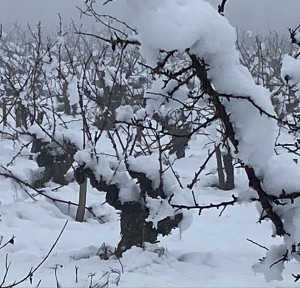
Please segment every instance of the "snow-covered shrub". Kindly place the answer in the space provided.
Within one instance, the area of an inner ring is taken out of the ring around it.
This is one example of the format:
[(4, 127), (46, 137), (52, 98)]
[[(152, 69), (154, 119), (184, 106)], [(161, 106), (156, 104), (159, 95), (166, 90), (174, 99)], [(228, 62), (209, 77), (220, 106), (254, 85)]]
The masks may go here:
[(290, 56), (298, 52), (296, 50), (289, 42), (290, 42), (286, 35), (280, 35), (275, 32), (270, 32), (267, 36), (259, 35), (255, 35), (250, 31), (240, 31), (238, 35), (237, 47), (239, 51), (241, 63), (246, 67), (247, 67), (256, 83), (261, 85), (268, 89), (271, 93), (270, 95), (272, 103), (279, 118), (282, 119), (289, 119), (292, 114), (298, 109), (299, 100), (292, 80), (290, 82), (288, 78), (282, 77), (281, 68), (282, 63), (286, 57)]
[[(256, 84), (262, 84), (265, 80), (265, 75), (255, 83), (250, 72), (240, 64), (240, 56), (235, 47), (236, 33), (226, 19), (218, 14), (209, 4), (204, 1), (195, 0), (185, 1), (180, 0), (176, 1), (171, 0), (151, 1), (127, 0), (121, 15), (129, 25), (137, 28), (143, 56), (156, 74), (165, 76), (167, 80), (163, 84), (158, 80), (153, 83), (152, 87), (154, 94), (151, 105), (147, 107), (151, 112), (156, 109), (164, 112), (165, 107), (164, 102), (173, 97), (183, 103), (190, 97), (185, 90), (186, 85), (181, 80), (182, 70), (171, 71), (164, 66), (174, 50), (185, 53), (189, 59), (185, 72), (189, 70), (201, 83), (202, 95), (197, 99), (204, 99), (203, 94), (207, 95), (206, 101), (212, 103), (215, 110), (215, 117), (221, 120), (224, 127), (226, 138), (231, 142), (232, 152), (234, 156), (242, 161), (251, 187), (257, 192), (257, 198), (252, 200), (258, 201), (261, 207), (260, 220), (267, 219), (271, 220), (274, 228), (274, 235), (283, 237), (284, 243), (279, 249), (271, 249), (262, 264), (274, 262), (271, 266), (279, 265), (292, 257), (298, 260), (297, 247), (300, 242), (298, 229), (294, 229), (298, 216), (298, 202), (296, 198), (300, 195), (297, 189), (298, 184), (291, 189), (286, 181), (276, 181), (276, 188), (271, 185), (278, 175), (272, 168), (274, 163), (283, 167), (282, 173), (288, 177), (294, 164), (288, 159), (281, 163), (282, 158), (273, 154), (278, 130), (277, 124), (278, 118), (272, 106), (270, 94), (268, 90)], [(157, 61), (160, 51), (165, 51), (165, 61)], [(265, 270), (271, 265), (264, 265), (265, 269), (259, 270), (267, 273), (270, 281), (272, 274)], [(276, 269), (276, 273), (280, 274), (282, 270), (281, 266)], [(118, 7), (118, 1), (113, 1), (112, 6)], [(258, 49), (263, 49), (261, 42)], [(281, 278), (276, 274), (276, 279)]]
[[(184, 209), (205, 209), (225, 207), (242, 201), (256, 201), (259, 212), (259, 221), (270, 220), (274, 229), (273, 236), (282, 236), (283, 244), (278, 247), (271, 247), (261, 264), (255, 266), (255, 271), (266, 272), (268, 280), (280, 278), (284, 262), (291, 259), (299, 260), (299, 232), (297, 226), (299, 215), (299, 188), (297, 160), (278, 150), (283, 155), (273, 155), (278, 133), (278, 122), (297, 136), (299, 126), (281, 122), (274, 111), (269, 91), (258, 84), (269, 85), (268, 89), (274, 91), (277, 84), (284, 80), (298, 86), (298, 61), (287, 56), (283, 58), (282, 79), (274, 84), (272, 75), (278, 76), (278, 65), (268, 67), (260, 74), (265, 49), (263, 43), (256, 39), (260, 55), (254, 55), (254, 61), (243, 60), (253, 68), (252, 75), (240, 62), (240, 55), (235, 46), (237, 38), (235, 29), (207, 3), (201, 0), (138, 0), (118, 1), (106, 1), (122, 20), (114, 22), (123, 29), (109, 27), (109, 38), (104, 32), (98, 43), (90, 43), (91, 36), (77, 30), (76, 37), (60, 34), (52, 44), (45, 45), (37, 35), (33, 45), (16, 45), (8, 42), (1, 56), (1, 73), (7, 79), (1, 83), (3, 136), (14, 143), (22, 143), (20, 150), (10, 163), (2, 163), (1, 176), (18, 180), (8, 168), (21, 160), (17, 157), (22, 150), (30, 151), (27, 160), (44, 167), (67, 164), (62, 173), (69, 168), (75, 170), (75, 178), (81, 188), (79, 194), (85, 198), (87, 191), (87, 179), (98, 190), (106, 193), (106, 202), (120, 212), (121, 239), (117, 248), (117, 257), (133, 246), (144, 246), (145, 242), (155, 243), (160, 235), (168, 235), (174, 227), (186, 228), (189, 221)], [(227, 146), (227, 152), (241, 162), (253, 191), (240, 199), (234, 195), (232, 201), (200, 206), (191, 190), (206, 163), (199, 163), (200, 169), (191, 185), (185, 189), (173, 168), (174, 159), (170, 154), (176, 150), (181, 150), (192, 136), (206, 131), (207, 127), (222, 130), (219, 142)], [(27, 169), (18, 183), (32, 189), (31, 180), (37, 177), (26, 177)], [(185, 144), (169, 141), (173, 136), (183, 140)], [(32, 165), (31, 176), (42, 169)], [(298, 152), (298, 140), (293, 147), (293, 152)], [(67, 45), (68, 41), (75, 40), (76, 45)], [(131, 45), (139, 46), (142, 58), (138, 53), (138, 48)], [(293, 181), (285, 181), (289, 177), (293, 177)], [(41, 183), (51, 187), (52, 183)], [(83, 213), (87, 208), (83, 202)], [(273, 271), (266, 271), (272, 265)]]
[(123, 252), (127, 250), (133, 246), (144, 247), (145, 243), (156, 243), (158, 235), (166, 236), (170, 233), (172, 229), (178, 227), (183, 218), (183, 212), (179, 209), (173, 208), (169, 201), (175, 202), (179, 200), (181, 204), (188, 204), (185, 194), (186, 191), (178, 186), (175, 176), (170, 171), (166, 170), (167, 167), (160, 162), (159, 155), (155, 153), (151, 155), (135, 157), (131, 156), (119, 162), (106, 157), (91, 157), (91, 154), (86, 151), (76, 153), (75, 158), (80, 165), (75, 174), (75, 178), (80, 185), (85, 181), (85, 178), (89, 178), (92, 186), (100, 191), (106, 192), (106, 202), (113, 207), (120, 211), (121, 240), (114, 255), (121, 256)]

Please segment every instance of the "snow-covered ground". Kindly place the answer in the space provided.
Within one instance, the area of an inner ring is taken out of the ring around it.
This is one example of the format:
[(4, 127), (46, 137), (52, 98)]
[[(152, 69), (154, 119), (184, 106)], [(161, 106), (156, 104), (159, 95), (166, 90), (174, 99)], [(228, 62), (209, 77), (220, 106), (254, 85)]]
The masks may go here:
[[(0, 279), (4, 278), (6, 254), (10, 264), (5, 284), (10, 284), (21, 279), (40, 263), (53, 245), (66, 222), (68, 223), (52, 253), (33, 275), (31, 284), (29, 279), (22, 283), (17, 287), (57, 287), (55, 272), (57, 277), (60, 287), (102, 287), (108, 280), (108, 287), (150, 287), (263, 287), (275, 287), (297, 286), (291, 274), (297, 272), (296, 264), (290, 263), (283, 273), (284, 281), (266, 282), (263, 274), (255, 274), (251, 268), (265, 253), (264, 249), (248, 241), (250, 239), (264, 246), (281, 243), (280, 239), (271, 238), (271, 227), (269, 223), (257, 224), (258, 215), (255, 204), (238, 204), (226, 208), (221, 217), (219, 215), (221, 211), (216, 209), (203, 210), (200, 216), (195, 210), (191, 227), (187, 231), (173, 230), (172, 235), (165, 237), (156, 245), (146, 245), (145, 249), (135, 247), (124, 253), (120, 261), (112, 256), (109, 260), (101, 260), (100, 256), (102, 243), (115, 247), (120, 239), (119, 216), (113, 208), (104, 203), (105, 194), (89, 187), (87, 206), (93, 207), (97, 215), (101, 215), (105, 223), (100, 223), (87, 212), (85, 223), (75, 222), (75, 208), (64, 204), (54, 203), (41, 196), (37, 197), (38, 201), (33, 201), (17, 186), (11, 185), (11, 181), (3, 180), (0, 191), (1, 204), (0, 209), (1, 218), (0, 230), (3, 237), (2, 245), (15, 236), (14, 245), (10, 244), (0, 250)], [(195, 188), (195, 193), (200, 205), (231, 200), (231, 195), (239, 193), (248, 186), (242, 171), (237, 170), (237, 188), (232, 191), (221, 191), (214, 187), (215, 175), (201, 176)], [(177, 161), (175, 167), (184, 184), (191, 182), (196, 168), (205, 154), (198, 149), (197, 141), (193, 140), (185, 158)], [(76, 202), (78, 198), (78, 185), (73, 183), (50, 194), (56, 198)], [(203, 175), (213, 169), (215, 160), (211, 160)]]
[[(76, 206), (71, 204), (78, 201), (79, 186), (74, 181), (63, 187), (56, 187), (49, 183), (52, 189), (45, 188), (45, 197), (38, 194), (30, 198), (32, 191), (23, 191), (27, 183), (32, 183), (38, 168), (36, 162), (29, 159), (37, 155), (30, 155), (30, 144), (20, 136), (20, 142), (1, 139), (0, 172), (2, 176), (0, 194), (0, 233), (2, 237), (0, 248), (0, 287), (10, 287), (20, 281), (19, 287), (184, 287), (226, 287), (297, 286), (291, 273), (299, 274), (299, 266), (291, 259), (283, 273), (283, 281), (267, 282), (262, 274), (255, 274), (252, 268), (273, 244), (280, 245), (283, 239), (272, 238), (272, 228), (269, 222), (257, 223), (259, 216), (255, 204), (241, 203), (226, 207), (225, 211), (213, 208), (202, 211), (200, 216), (195, 210), (192, 225), (186, 231), (174, 230), (170, 236), (161, 239), (157, 245), (146, 245), (142, 248), (133, 248), (124, 253), (120, 260), (113, 256), (106, 260), (107, 249), (113, 251), (120, 239), (119, 214), (105, 202), (105, 194), (88, 187), (87, 206), (93, 208), (96, 218), (88, 212), (83, 223), (75, 222)], [(176, 49), (183, 52), (190, 47), (195, 59), (204, 58), (209, 65), (208, 76), (217, 90), (227, 96), (235, 95), (240, 97), (223, 102), (234, 130), (232, 142), (238, 152), (237, 156), (249, 167), (253, 167), (268, 195), (278, 197), (283, 193), (298, 191), (299, 181), (295, 180), (299, 174), (299, 165), (289, 157), (274, 155), (274, 143), (277, 138), (278, 129), (268, 91), (254, 83), (251, 74), (239, 64), (239, 54), (235, 49), (236, 33), (234, 28), (210, 6), (203, 1), (189, 0), (145, 1), (145, 5), (138, 0), (127, 1), (127, 10), (121, 11), (132, 25), (137, 27), (140, 33), (137, 39), (142, 43), (141, 51), (148, 63), (156, 64), (158, 51)], [(198, 205), (208, 205), (232, 200), (232, 194), (248, 200), (252, 194), (242, 169), (236, 169), (236, 189), (229, 192), (217, 190), (215, 160), (211, 160), (193, 188)], [(284, 225), (285, 245), (272, 249), (262, 266), (266, 275), (279, 280), (283, 264), (280, 260), (285, 251), (295, 250), (300, 238), (297, 226), (300, 213), (297, 205), (282, 203), (275, 210), (281, 217)], [(207, 156), (207, 147), (203, 149), (206, 142), (196, 138), (190, 142), (186, 158), (174, 162), (175, 175), (179, 175), (183, 187), (190, 183)], [(87, 148), (75, 154), (75, 160), (89, 168), (96, 168), (93, 172), (106, 181), (116, 172), (117, 176), (113, 185), (119, 185), (125, 173), (121, 164), (117, 171), (110, 167), (110, 163), (92, 157)], [(55, 137), (82, 144), (81, 126), (72, 120), (68, 127), (55, 132)], [(129, 185), (120, 187), (120, 201), (136, 201), (139, 196), (136, 182), (131, 177)], [(144, 158), (140, 162), (129, 158), (128, 164), (136, 172), (157, 172), (157, 168)], [(69, 80), (70, 103), (75, 104), (78, 100), (75, 77)], [(162, 108), (162, 101), (147, 101), (147, 116)], [(186, 101), (187, 91), (180, 86), (174, 95), (176, 100)], [(43, 127), (33, 125), (28, 130), (43, 139)], [(112, 149), (111, 144), (102, 137), (98, 144), (101, 151)], [(122, 116), (132, 113), (133, 109), (117, 109), (118, 120), (128, 120)], [(168, 81), (164, 93), (173, 90), (174, 83)], [(169, 183), (177, 180), (166, 173), (163, 180)], [(162, 81), (158, 79), (153, 83), (152, 90), (159, 86), (160, 93)], [(9, 179), (15, 177), (24, 181), (22, 185)], [(180, 197), (191, 191), (180, 189)], [(49, 197), (60, 199), (66, 202), (53, 202)], [(169, 193), (177, 185), (167, 185)], [(292, 251), (294, 258), (298, 257), (298, 251)], [(294, 181), (285, 181), (292, 176)]]

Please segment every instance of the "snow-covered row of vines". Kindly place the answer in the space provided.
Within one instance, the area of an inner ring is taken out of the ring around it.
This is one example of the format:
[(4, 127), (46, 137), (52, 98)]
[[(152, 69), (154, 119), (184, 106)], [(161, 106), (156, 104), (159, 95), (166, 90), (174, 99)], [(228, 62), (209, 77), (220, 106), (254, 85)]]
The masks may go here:
[[(275, 144), (279, 129), (277, 125), (277, 118), (272, 105), (269, 91), (261, 86), (256, 85), (249, 71), (239, 63), (239, 55), (234, 45), (237, 39), (235, 29), (205, 1), (193, 0), (188, 1), (180, 0), (145, 1), (133, 0), (127, 0), (125, 5), (126, 9), (122, 19), (138, 30), (137, 40), (141, 43), (141, 53), (149, 65), (156, 67), (160, 51), (171, 51), (176, 50), (182, 53), (186, 52), (199, 64), (202, 60), (207, 66), (207, 73), (201, 74), (199, 70), (197, 76), (202, 83), (208, 81), (211, 86), (206, 92), (213, 92), (210, 98), (217, 97), (216, 103), (224, 108), (225, 115), (219, 115), (233, 147), (234, 156), (242, 161), (245, 166), (252, 187), (249, 191), (248, 197), (243, 196), (243, 200), (256, 199), (259, 203), (260, 219), (268, 218), (273, 222), (274, 228), (273, 234), (284, 237), (284, 244), (278, 247), (271, 247), (263, 261), (255, 266), (255, 270), (265, 273), (268, 280), (280, 279), (285, 260), (293, 258), (299, 260), (298, 247), (300, 240), (300, 234), (297, 224), (300, 214), (299, 199), (298, 201), (300, 183), (299, 178), (299, 169), (293, 160), (293, 156), (285, 155), (274, 155)], [(171, 94), (174, 86), (171, 81), (163, 86), (159, 80), (153, 84), (155, 93), (168, 96), (178, 99), (184, 104), (187, 100), (187, 93), (184, 87), (179, 85), (175, 93)], [(284, 68), (295, 81), (299, 65), (291, 63), (295, 68), (285, 63)], [(151, 110), (167, 109), (162, 101), (152, 102)], [(113, 1), (112, 5), (116, 10), (119, 5), (118, 1)], [(286, 57), (284, 63), (292, 62)], [(253, 188), (257, 193), (251, 192)], [(215, 107), (217, 111), (221, 107)], [(193, 69), (197, 69), (194, 64)], [(159, 85), (162, 89), (158, 90)]]

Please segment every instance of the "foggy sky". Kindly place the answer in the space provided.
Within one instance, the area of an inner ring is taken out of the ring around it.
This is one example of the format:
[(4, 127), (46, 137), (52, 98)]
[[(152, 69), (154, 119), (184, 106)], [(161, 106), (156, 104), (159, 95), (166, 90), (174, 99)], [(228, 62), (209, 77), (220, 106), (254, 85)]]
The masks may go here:
[[(300, 0), (228, 0), (227, 3), (225, 12), (227, 17), (233, 25), (244, 29), (256, 31), (260, 31), (262, 30), (266, 32), (270, 31), (277, 31), (281, 33), (287, 33), (287, 28), (294, 28), (300, 24)], [(206, 0), (209, 2), (216, 8), (221, 1), (217, 0)]]
[[(287, 28), (297, 26), (300, 22), (300, 0), (228, 0), (226, 7), (226, 16), (233, 25), (243, 29), (257, 31), (265, 31), (274, 30), (283, 33), (287, 33)], [(84, 18), (84, 20), (80, 19), (78, 10), (75, 6), (77, 5), (83, 7), (84, 0), (0, 0), (0, 22), (3, 26), (4, 30), (12, 24), (16, 22), (22, 25), (30, 24), (35, 25), (38, 21), (42, 21), (42, 26), (46, 28), (48, 31), (55, 30), (58, 24), (58, 13), (60, 13), (65, 22), (70, 22), (71, 16), (77, 24), (82, 22), (86, 23), (91, 22)], [(216, 7), (222, 0), (206, 0)]]

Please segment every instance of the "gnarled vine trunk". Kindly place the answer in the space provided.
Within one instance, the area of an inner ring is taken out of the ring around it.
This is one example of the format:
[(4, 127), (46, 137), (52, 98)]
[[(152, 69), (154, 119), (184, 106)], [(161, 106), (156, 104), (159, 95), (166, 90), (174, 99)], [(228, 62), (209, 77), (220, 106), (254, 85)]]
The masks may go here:
[(167, 217), (157, 223), (157, 227), (154, 227), (152, 222), (145, 221), (149, 215), (149, 210), (147, 207), (143, 198), (146, 194), (154, 199), (164, 195), (162, 191), (153, 190), (151, 181), (143, 173), (130, 171), (132, 176), (138, 177), (141, 191), (141, 200), (122, 203), (119, 197), (119, 192), (120, 190), (117, 185), (107, 183), (101, 179), (97, 178), (93, 171), (89, 168), (79, 167), (75, 172), (75, 180), (81, 185), (86, 178), (89, 178), (92, 186), (98, 190), (106, 192), (106, 199), (107, 203), (116, 209), (121, 211), (120, 215), (120, 225), (121, 239), (117, 247), (115, 254), (117, 257), (121, 257), (123, 253), (132, 247), (132, 246), (143, 247), (145, 242), (152, 243), (152, 244), (157, 243), (157, 238), (159, 234), (165, 236), (169, 234), (173, 228), (176, 228), (182, 219), (182, 213), (179, 213), (173, 217)]

